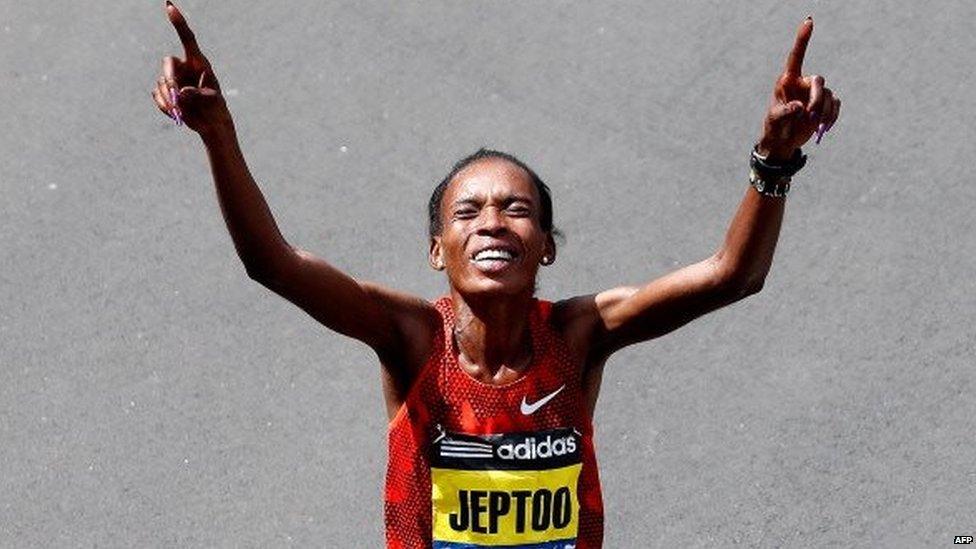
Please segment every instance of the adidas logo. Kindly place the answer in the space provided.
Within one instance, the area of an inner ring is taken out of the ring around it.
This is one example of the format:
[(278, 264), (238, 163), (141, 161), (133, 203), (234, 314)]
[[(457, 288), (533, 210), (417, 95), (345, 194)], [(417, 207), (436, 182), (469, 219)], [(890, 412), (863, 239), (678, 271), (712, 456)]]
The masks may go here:
[(499, 458), (507, 460), (525, 460), (542, 459), (575, 453), (577, 449), (577, 444), (574, 436), (559, 437), (554, 439), (549, 435), (540, 442), (534, 436), (526, 438), (523, 442), (516, 444), (503, 444), (497, 448), (497, 454)]

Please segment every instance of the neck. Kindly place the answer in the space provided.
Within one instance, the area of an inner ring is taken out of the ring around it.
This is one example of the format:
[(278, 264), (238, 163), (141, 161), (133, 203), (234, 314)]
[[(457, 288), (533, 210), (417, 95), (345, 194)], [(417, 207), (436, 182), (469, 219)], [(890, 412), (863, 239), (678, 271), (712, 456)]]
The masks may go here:
[(529, 319), (533, 302), (531, 293), (515, 296), (465, 297), (452, 289), (452, 300), (455, 318), (454, 337), (459, 350), (461, 366), (474, 378), (487, 383), (506, 383), (518, 378), (530, 362), (532, 349)]

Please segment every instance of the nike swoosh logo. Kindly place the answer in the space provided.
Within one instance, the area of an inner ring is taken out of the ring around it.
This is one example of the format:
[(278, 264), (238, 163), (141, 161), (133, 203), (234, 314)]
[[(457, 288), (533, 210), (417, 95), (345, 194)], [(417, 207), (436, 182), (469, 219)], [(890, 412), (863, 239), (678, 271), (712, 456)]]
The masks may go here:
[(526, 401), (526, 397), (524, 395), (521, 403), (520, 410), (523, 415), (531, 415), (555, 397), (565, 388), (565, 384), (553, 392), (545, 396), (534, 403), (530, 404)]

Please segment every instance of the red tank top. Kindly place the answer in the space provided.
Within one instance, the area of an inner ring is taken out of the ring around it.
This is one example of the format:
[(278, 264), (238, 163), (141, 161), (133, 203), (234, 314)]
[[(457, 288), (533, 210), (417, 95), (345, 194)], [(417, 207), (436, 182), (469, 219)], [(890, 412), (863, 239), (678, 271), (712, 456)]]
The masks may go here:
[(387, 547), (393, 549), (469, 549), (500, 546), (539, 549), (591, 549), (603, 546), (603, 507), (592, 436), (592, 424), (585, 403), (580, 362), (574, 361), (564, 341), (548, 322), (552, 303), (534, 299), (530, 319), (532, 363), (521, 378), (507, 385), (495, 386), (478, 382), (459, 367), (453, 335), (454, 318), (450, 297), (442, 297), (434, 304), (443, 319), (442, 331), (428, 360), (388, 429), (389, 458), (386, 477), (385, 514)]

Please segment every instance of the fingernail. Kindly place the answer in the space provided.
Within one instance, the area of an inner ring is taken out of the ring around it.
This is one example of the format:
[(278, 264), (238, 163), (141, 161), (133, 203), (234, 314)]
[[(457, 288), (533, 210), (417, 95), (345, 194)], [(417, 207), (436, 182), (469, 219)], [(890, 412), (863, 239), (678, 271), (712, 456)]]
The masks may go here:
[(170, 94), (171, 100), (174, 106), (173, 109), (174, 119), (178, 126), (182, 125), (182, 121), (179, 108), (176, 106), (178, 102), (178, 97), (174, 89), (170, 88)]
[(818, 113), (815, 111), (813, 112), (811, 112), (809, 117), (811, 122), (812, 122), (816, 121), (818, 117)]
[(829, 132), (831, 129), (834, 123), (835, 122), (830, 122), (832, 123), (829, 123), (824, 131), (825, 134)]
[(820, 143), (825, 132), (826, 127), (824, 123), (820, 123), (817, 129), (817, 133), (816, 144)]

